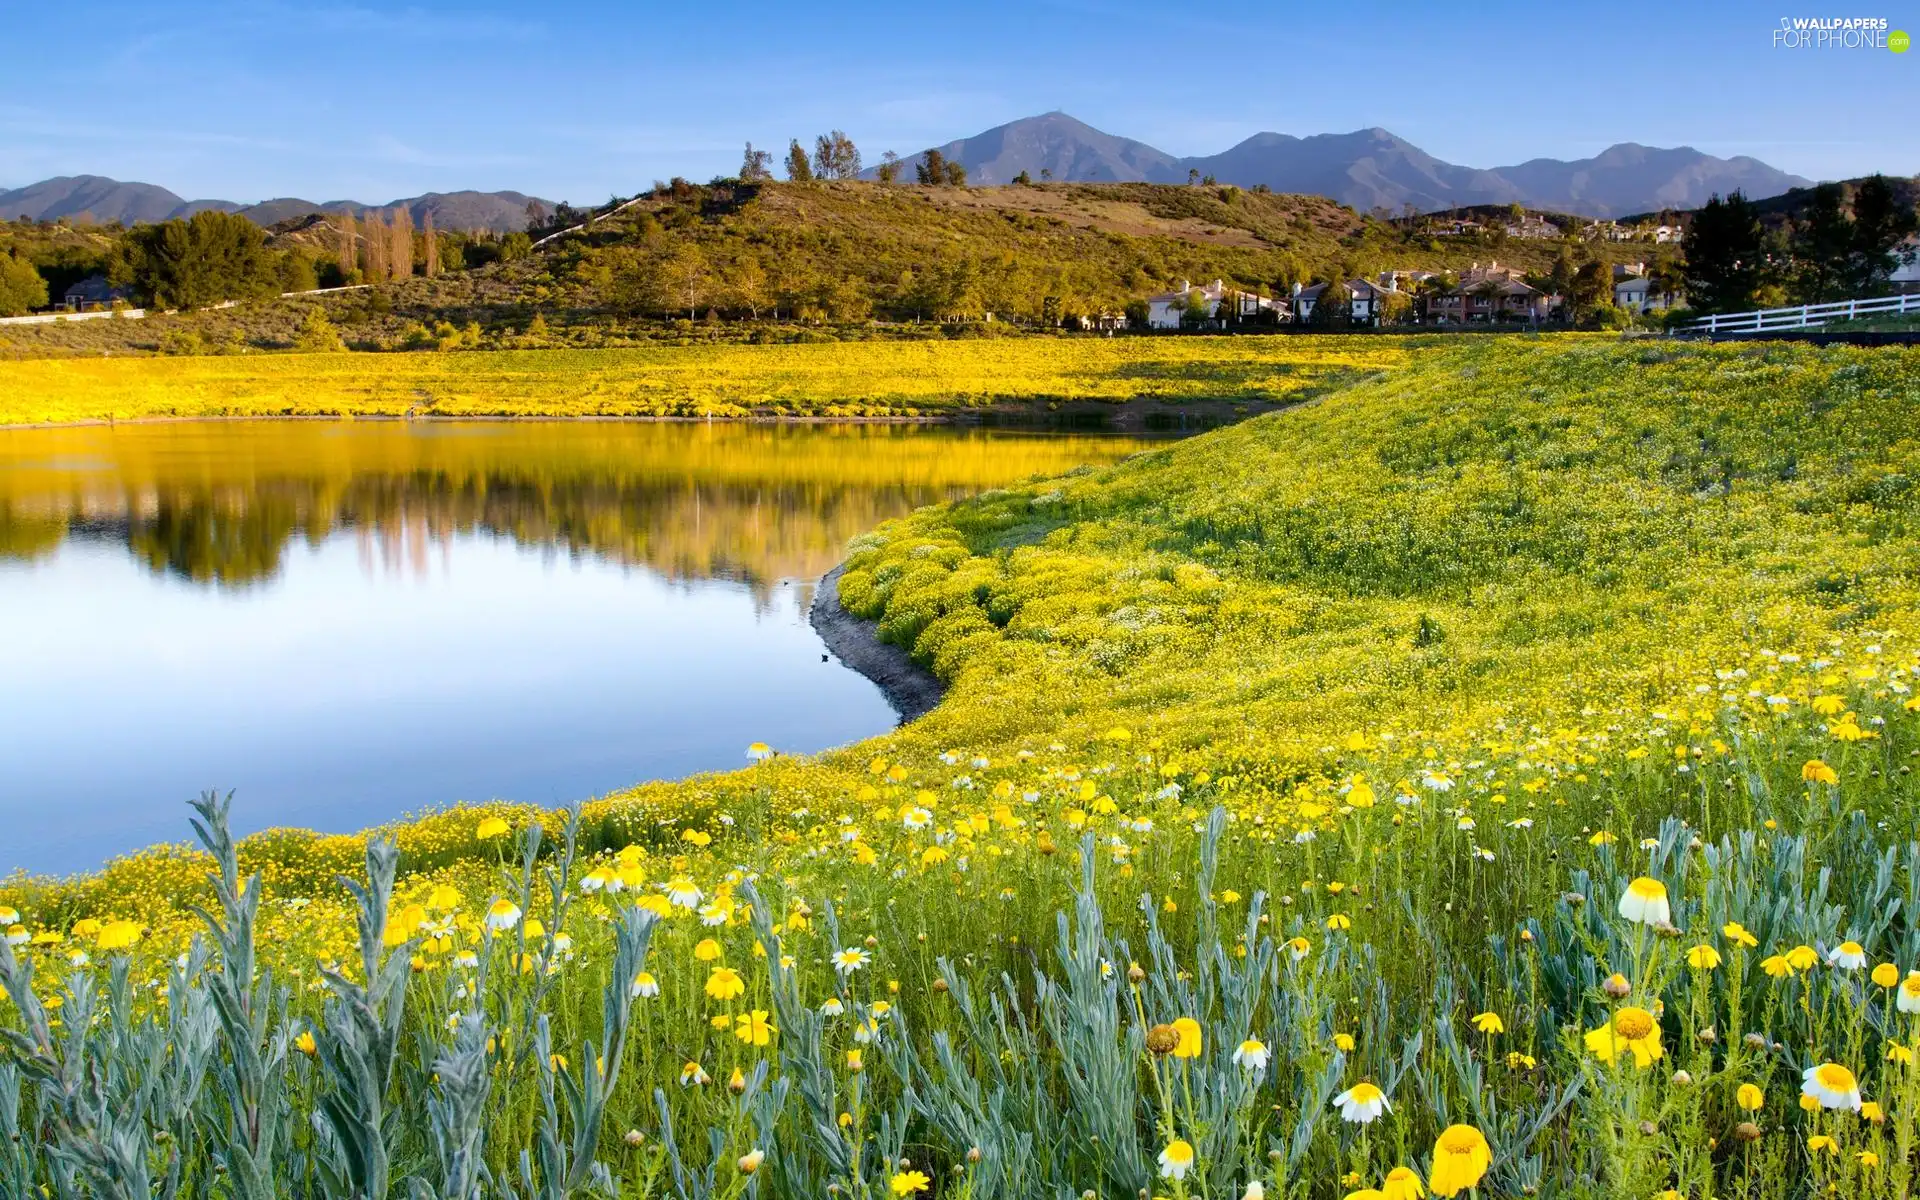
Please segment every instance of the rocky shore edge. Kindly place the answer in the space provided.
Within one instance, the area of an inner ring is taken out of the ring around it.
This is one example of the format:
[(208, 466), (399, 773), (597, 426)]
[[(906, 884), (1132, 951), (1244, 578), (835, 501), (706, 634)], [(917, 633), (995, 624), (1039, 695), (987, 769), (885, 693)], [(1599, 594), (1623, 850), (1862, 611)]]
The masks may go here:
[(902, 724), (922, 716), (938, 704), (945, 690), (938, 678), (913, 661), (908, 651), (878, 639), (875, 625), (846, 611), (839, 602), (838, 583), (845, 564), (828, 572), (817, 585), (809, 615), (810, 624), (835, 657), (876, 684), (899, 715)]

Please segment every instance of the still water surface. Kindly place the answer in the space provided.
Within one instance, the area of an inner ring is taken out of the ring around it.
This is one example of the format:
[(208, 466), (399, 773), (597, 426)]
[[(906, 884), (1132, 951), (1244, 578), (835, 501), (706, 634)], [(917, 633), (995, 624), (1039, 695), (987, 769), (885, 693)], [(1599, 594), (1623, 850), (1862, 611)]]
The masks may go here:
[(647, 779), (739, 765), (752, 740), (798, 754), (845, 743), (889, 728), (895, 715), (873, 685), (826, 655), (805, 617), (814, 585), (854, 535), (916, 506), (1137, 451), (1133, 439), (894, 426), (767, 426), (606, 423), (230, 422), (0, 431), (0, 830), (0, 871), (73, 872), (135, 847), (184, 836), (184, 801), (207, 788), (237, 789), (236, 823), (353, 831), (430, 805), (494, 798), (562, 804)]

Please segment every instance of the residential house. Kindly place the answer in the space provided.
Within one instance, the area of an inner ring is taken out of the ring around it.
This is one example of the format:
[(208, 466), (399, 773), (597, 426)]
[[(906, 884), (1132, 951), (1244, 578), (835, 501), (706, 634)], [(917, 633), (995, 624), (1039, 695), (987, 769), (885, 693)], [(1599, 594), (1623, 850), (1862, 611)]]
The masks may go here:
[(1663, 224), (1653, 227), (1653, 240), (1657, 243), (1678, 243), (1684, 238), (1684, 228), (1678, 224), (1670, 225)]
[(104, 275), (97, 274), (87, 277), (68, 287), (61, 297), (61, 307), (69, 311), (85, 311), (109, 308), (117, 301), (127, 300), (131, 293), (125, 288), (112, 286)]
[(1148, 297), (1148, 327), (1154, 329), (1179, 329), (1189, 308), (1197, 305), (1204, 306), (1206, 319), (1213, 320), (1236, 316), (1244, 319), (1280, 308), (1275, 301), (1263, 296), (1226, 287), (1221, 279), (1216, 279), (1211, 284), (1196, 288), (1183, 279), (1180, 289)]
[(1377, 324), (1390, 314), (1402, 296), (1396, 276), (1391, 272), (1384, 272), (1373, 281), (1356, 278), (1345, 281), (1350, 295), (1350, 316), (1355, 323)]
[(1901, 293), (1920, 293), (1920, 238), (1907, 238), (1896, 250), (1901, 256), (1900, 264), (1889, 278), (1895, 291)]
[(1536, 323), (1547, 319), (1558, 299), (1524, 282), (1516, 269), (1493, 262), (1483, 269), (1477, 263), (1461, 275), (1455, 288), (1429, 299), (1428, 317), (1438, 323), (1477, 323), (1514, 321)]
[(1560, 227), (1536, 215), (1526, 215), (1520, 222), (1507, 224), (1505, 228), (1510, 237), (1522, 239), (1558, 239), (1561, 235)]

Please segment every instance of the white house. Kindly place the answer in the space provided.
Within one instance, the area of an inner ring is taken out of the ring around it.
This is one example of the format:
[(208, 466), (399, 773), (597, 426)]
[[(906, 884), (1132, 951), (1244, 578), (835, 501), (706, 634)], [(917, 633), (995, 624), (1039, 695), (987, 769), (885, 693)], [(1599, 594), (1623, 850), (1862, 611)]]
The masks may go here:
[(1657, 225), (1653, 231), (1655, 243), (1672, 243), (1681, 241), (1684, 236), (1684, 229), (1678, 225)]
[(1901, 263), (1892, 274), (1890, 280), (1896, 292), (1905, 293), (1920, 292), (1920, 238), (1909, 238), (1896, 249), (1901, 256)]
[(1629, 312), (1643, 315), (1673, 307), (1677, 299), (1676, 293), (1664, 290), (1645, 274), (1629, 274), (1616, 279), (1613, 290), (1615, 304)]
[(1226, 287), (1220, 278), (1209, 284), (1195, 289), (1184, 279), (1177, 290), (1148, 297), (1148, 327), (1154, 329), (1178, 329), (1188, 309), (1195, 306), (1203, 307), (1207, 319), (1221, 318), (1223, 305), (1227, 310), (1226, 316), (1251, 317), (1276, 308), (1276, 302), (1259, 295)]

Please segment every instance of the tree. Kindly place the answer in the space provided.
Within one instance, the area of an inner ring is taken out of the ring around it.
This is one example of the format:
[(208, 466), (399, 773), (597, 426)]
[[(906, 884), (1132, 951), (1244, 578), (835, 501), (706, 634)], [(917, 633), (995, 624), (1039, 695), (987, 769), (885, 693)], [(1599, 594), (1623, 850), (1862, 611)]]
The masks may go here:
[(276, 285), (281, 292), (293, 293), (311, 291), (320, 286), (313, 258), (303, 250), (296, 250), (283, 255), (280, 260), (279, 278)]
[(852, 180), (858, 178), (861, 168), (860, 154), (851, 139), (842, 131), (837, 129), (817, 137), (813, 165), (814, 175), (820, 179), (833, 180)]
[(1825, 183), (1814, 188), (1810, 200), (1793, 221), (1789, 241), (1793, 261), (1792, 282), (1795, 297), (1803, 303), (1820, 303), (1852, 297), (1849, 258), (1855, 243), (1855, 222), (1844, 208), (1844, 190), (1839, 183)]
[(794, 139), (790, 143), (786, 168), (788, 179), (793, 182), (800, 183), (811, 182), (814, 177), (806, 152), (798, 140)]
[(0, 254), (0, 316), (17, 316), (50, 303), (46, 281), (28, 260), (19, 256), (17, 252)]
[(1757, 293), (1767, 281), (1771, 272), (1766, 257), (1766, 237), (1756, 210), (1738, 190), (1723, 199), (1716, 193), (1695, 213), (1683, 239), (1683, 253), (1687, 263), (1686, 287), (1691, 308), (1708, 313), (1741, 311), (1752, 307)]
[(410, 210), (406, 205), (397, 205), (393, 210), (391, 223), (388, 229), (389, 241), (388, 261), (390, 277), (396, 279), (410, 278), (413, 273), (413, 228)]
[(892, 184), (897, 180), (901, 164), (901, 160), (896, 152), (889, 150), (883, 154), (881, 162), (877, 169), (878, 180), (883, 184)]
[(916, 168), (918, 182), (923, 185), (938, 186), (946, 181), (946, 161), (943, 154), (938, 149), (930, 149), (924, 153)]
[(1563, 305), (1571, 315), (1573, 300), (1574, 281), (1578, 268), (1570, 248), (1562, 245), (1553, 267), (1547, 279), (1548, 287), (1553, 294), (1559, 296)]
[(336, 233), (336, 254), (342, 286), (358, 282), (361, 276), (357, 266), (357, 246), (358, 240), (357, 223), (352, 213), (348, 212), (337, 216), (334, 221)]
[(382, 214), (370, 209), (364, 212), (362, 270), (363, 277), (368, 284), (381, 282), (388, 278), (387, 256), (389, 241)]
[(745, 144), (745, 148), (740, 174), (742, 180), (748, 182), (762, 182), (772, 179), (770, 151), (755, 148), (750, 141)]
[(1853, 238), (1845, 274), (1852, 297), (1865, 297), (1883, 294), (1887, 291), (1891, 274), (1902, 265), (1901, 243), (1916, 230), (1916, 210), (1901, 206), (1892, 186), (1884, 176), (1875, 175), (1860, 183), (1853, 196)]
[(1023, 186), (1031, 186), (1033, 181), (1029, 172), (1023, 169), (1014, 178), (1012, 182), (1016, 185)]
[(424, 246), (424, 274), (429, 277), (437, 276), (440, 272), (441, 267), (439, 241), (435, 228), (432, 209), (423, 211), (422, 220), (422, 235)]
[(1342, 328), (1349, 322), (1351, 314), (1351, 292), (1340, 279), (1334, 279), (1326, 285), (1314, 303), (1308, 319), (1310, 325), (1320, 329)]
[(277, 290), (277, 264), (266, 248), (264, 231), (244, 216), (205, 210), (187, 219), (173, 219), (158, 224), (137, 226), (123, 238), (117, 250), (111, 274), (116, 283), (128, 284), (157, 307), (188, 309), (270, 293)]
[(1189, 168), (1188, 181), (1189, 186), (1195, 186), (1199, 184), (1201, 174), (1197, 168)]
[(709, 265), (705, 255), (695, 243), (682, 242), (675, 247), (662, 263), (664, 282), (672, 295), (677, 307), (685, 307), (688, 311), (688, 320), (693, 319), (708, 293)]
[(1050, 168), (1043, 167), (1040, 173), (1042, 181), (1051, 181), (1053, 177)]
[(301, 324), (295, 343), (295, 349), (305, 352), (338, 352), (346, 349), (340, 334), (320, 305), (315, 304), (308, 311)]
[(963, 164), (957, 160), (948, 159), (945, 166), (945, 177), (948, 185), (965, 189), (967, 185), (967, 172)]
[(739, 260), (728, 274), (727, 283), (732, 302), (739, 307), (745, 307), (756, 321), (760, 309), (767, 306), (769, 294), (767, 274), (756, 256), (748, 255)]
[(1567, 298), (1569, 314), (1576, 322), (1587, 322), (1593, 320), (1603, 308), (1611, 306), (1613, 301), (1612, 282), (1612, 269), (1609, 264), (1595, 260), (1584, 264), (1575, 272)]

